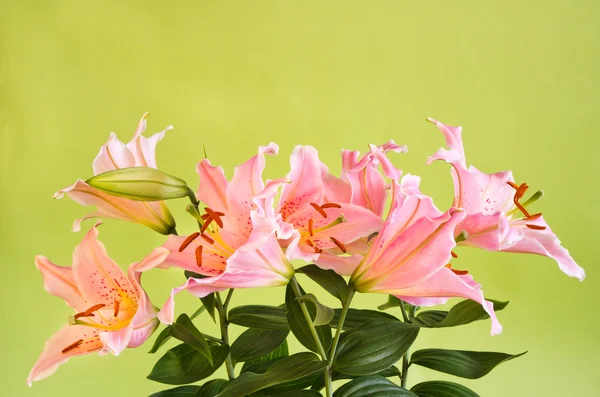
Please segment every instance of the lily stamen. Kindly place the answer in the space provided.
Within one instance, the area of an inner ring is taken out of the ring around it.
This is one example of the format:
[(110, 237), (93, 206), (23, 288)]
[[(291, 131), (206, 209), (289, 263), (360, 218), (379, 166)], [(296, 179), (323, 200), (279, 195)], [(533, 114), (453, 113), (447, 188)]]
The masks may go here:
[(209, 226), (212, 223), (213, 219), (213, 218), (209, 216), (206, 220), (206, 221), (202, 226), (200, 233), (203, 234), (207, 230)]
[(213, 239), (207, 235), (205, 234), (201, 234), (200, 237), (210, 244), (214, 244), (214, 239)]
[(530, 229), (535, 230), (545, 230), (546, 228), (546, 226), (542, 226), (530, 224), (528, 224), (524, 225)]
[(116, 317), (118, 316), (120, 308), (120, 304), (121, 302), (115, 299), (114, 302), (114, 306), (113, 317), (117, 318)]
[(96, 315), (92, 312), (94, 312), (106, 306), (105, 304), (97, 304), (92, 306), (83, 312), (78, 313), (73, 316), (76, 320), (77, 319), (81, 317), (92, 317)]
[(310, 203), (310, 204), (319, 214), (325, 218), (327, 218), (327, 214), (323, 209), (322, 207), (315, 203)]
[(458, 256), (455, 252), (451, 251), (451, 256), (454, 258), (458, 258)]
[(526, 218), (523, 219), (527, 220), (534, 220), (540, 218), (542, 215), (542, 213), (538, 213), (531, 215), (526, 217)]
[(203, 246), (201, 245), (197, 245), (199, 246), (195, 249), (195, 253), (196, 263), (198, 267), (202, 267), (202, 254)]
[(459, 270), (452, 268), (451, 264), (449, 262), (445, 267), (451, 270), (454, 274), (459, 275), (465, 275), (469, 273), (467, 270)]
[(313, 236), (313, 220), (312, 218), (308, 220), (308, 231), (310, 236)]
[(83, 339), (79, 339), (79, 340), (66, 347), (60, 352), (65, 353), (66, 353), (78, 347), (83, 343)]
[(215, 221), (220, 228), (223, 228), (224, 225), (222, 220), (219, 218), (224, 215), (222, 212), (216, 212), (211, 209), (207, 207), (204, 208), (204, 209), (209, 216)]
[(340, 241), (333, 237), (330, 237), (330, 240), (344, 253), (348, 252), (347, 251), (347, 249), (344, 244), (340, 242)]
[(314, 248), (314, 243), (310, 240), (306, 240), (305, 243), (312, 248)]
[(194, 232), (186, 238), (179, 248), (178, 251), (181, 252), (191, 244), (200, 234), (199, 232)]
[(328, 202), (329, 203), (325, 203), (319, 207), (323, 208), (321, 209), (332, 208), (341, 208), (341, 205), (340, 205), (336, 203)]

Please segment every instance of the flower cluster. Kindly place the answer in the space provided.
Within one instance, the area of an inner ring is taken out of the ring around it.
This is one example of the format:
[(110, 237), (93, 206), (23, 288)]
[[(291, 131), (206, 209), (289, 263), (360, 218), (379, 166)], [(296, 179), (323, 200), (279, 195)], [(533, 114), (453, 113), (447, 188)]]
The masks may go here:
[[(74, 222), (74, 230), (80, 230), (82, 220), (95, 217), (119, 219), (139, 223), (167, 236), (164, 244), (130, 267), (126, 275), (110, 257), (98, 239), (98, 221), (74, 250), (72, 267), (57, 266), (41, 255), (34, 262), (43, 275), (46, 291), (64, 299), (76, 312), (48, 342), (28, 378), (29, 384), (52, 374), (59, 365), (71, 357), (96, 352), (118, 355), (127, 347), (137, 347), (147, 340), (161, 323), (166, 324), (176, 338), (175, 298), (182, 290), (202, 299), (217, 294), (217, 309), (227, 308), (217, 293), (227, 290), (292, 285), (311, 332), (334, 316), (311, 294), (305, 294), (294, 279), (300, 263), (309, 264), (322, 276), (331, 275), (331, 283), (344, 279), (343, 314), (332, 342), (316, 339), (316, 351), (325, 365), (325, 385), (330, 394), (330, 375), (336, 371), (336, 359), (343, 349), (339, 338), (354, 292), (389, 294), (401, 305), (403, 316), (411, 306), (410, 327), (423, 321), (414, 316), (418, 308), (442, 304), (455, 296), (476, 302), (491, 321), (491, 334), (499, 334), (502, 329), (494, 310), (494, 302), (485, 299), (483, 291), (462, 263), (457, 270), (452, 262), (457, 258), (454, 248), (458, 245), (487, 250), (538, 254), (554, 259), (565, 274), (583, 280), (586, 274), (573, 260), (541, 215), (531, 208), (542, 195), (541, 190), (527, 197), (528, 184), (515, 182), (510, 171), (487, 174), (467, 165), (460, 129), (428, 118), (442, 133), (447, 143), (427, 160), (448, 162), (454, 182), (454, 199), (450, 208), (439, 209), (429, 196), (420, 191), (420, 177), (404, 173), (387, 158), (392, 153), (405, 153), (408, 149), (391, 140), (381, 146), (371, 145), (365, 154), (343, 149), (341, 176), (331, 174), (313, 146), (296, 146), (290, 156), (290, 171), (279, 179), (263, 180), (267, 157), (279, 154), (275, 142), (259, 148), (256, 155), (235, 168), (232, 179), (228, 181), (222, 168), (213, 165), (206, 157), (196, 165), (200, 185), (194, 193), (183, 180), (158, 171), (155, 157), (156, 145), (171, 127), (148, 138), (142, 135), (146, 127), (146, 113), (142, 118), (131, 141), (123, 144), (113, 133), (93, 161), (94, 177), (57, 191), (55, 199), (66, 195), (82, 205), (95, 205), (97, 210)], [(161, 309), (154, 306), (140, 284), (141, 274), (155, 268), (183, 268), (189, 277), (182, 285), (174, 287)], [(181, 237), (165, 201), (186, 196), (192, 201), (187, 209), (199, 230)], [(211, 361), (216, 357), (211, 344), (201, 352)], [(203, 346), (207, 341), (191, 326)], [(402, 387), (405, 383), (407, 367), (402, 370)], [(225, 334), (219, 343), (230, 345)], [(225, 359), (232, 372), (230, 353)]]

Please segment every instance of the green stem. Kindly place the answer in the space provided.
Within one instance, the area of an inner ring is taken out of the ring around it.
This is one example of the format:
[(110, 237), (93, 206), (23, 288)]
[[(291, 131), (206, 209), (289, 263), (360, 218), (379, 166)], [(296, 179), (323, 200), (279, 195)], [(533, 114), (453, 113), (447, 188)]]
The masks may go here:
[[(228, 330), (227, 307), (231, 298), (232, 291), (231, 289), (224, 305), (222, 301), (219, 292), (215, 293), (216, 297), (216, 305), (215, 305), (219, 315), (220, 326), (222, 341), (230, 347), (230, 344)], [(225, 360), (226, 368), (229, 380), (235, 379), (235, 372), (231, 356), (230, 352)]]
[[(322, 345), (316, 330), (314, 326), (312, 318), (305, 303), (302, 299), (296, 299), (299, 304), (317, 348), (318, 352), (321, 357), (323, 361), (327, 361), (327, 355)], [(326, 367), (324, 371), (324, 377), (326, 392), (326, 396), (329, 397), (333, 396), (332, 382), (329, 367)], [(298, 298), (302, 297), (302, 293), (299, 285), (295, 277), (291, 277), (290, 284), (295, 295)]]
[(202, 333), (203, 337), (208, 340), (210, 340), (216, 342), (220, 344), (223, 344), (224, 342), (223, 340), (209, 335), (207, 334)]
[[(406, 389), (408, 378), (408, 371), (410, 363), (409, 360), (410, 353), (410, 349), (407, 349), (403, 357), (402, 363), (401, 382), (401, 387)], [(415, 307), (411, 307), (410, 316), (407, 312), (404, 302), (400, 299), (400, 306), (404, 322), (412, 324), (413, 322)]]
[(349, 309), (350, 308), (350, 304), (354, 295), (355, 291), (351, 283), (348, 287), (346, 299), (342, 303), (342, 309), (334, 338), (331, 346), (329, 358), (330, 366), (333, 361), (335, 356), (337, 347), (343, 328), (344, 323)]

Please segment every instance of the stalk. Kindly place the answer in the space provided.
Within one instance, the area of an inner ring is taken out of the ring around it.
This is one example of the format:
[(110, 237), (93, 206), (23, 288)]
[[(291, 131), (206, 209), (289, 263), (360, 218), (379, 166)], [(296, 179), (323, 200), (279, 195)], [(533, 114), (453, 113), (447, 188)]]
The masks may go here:
[[(410, 349), (407, 349), (403, 357), (402, 363), (401, 384), (401, 388), (406, 388), (408, 379)], [(405, 323), (413, 324), (414, 313), (415, 311), (415, 307), (410, 308), (412, 313), (408, 314), (405, 306), (403, 301), (400, 299), (400, 306), (403, 318)]]
[[(230, 346), (228, 331), (228, 327), (227, 310), (233, 293), (233, 289), (230, 289), (224, 305), (221, 299), (220, 295), (217, 291), (216, 296), (216, 304), (215, 306), (218, 312), (220, 325), (221, 334), (222, 342)], [(225, 360), (226, 368), (229, 380), (235, 379), (235, 372), (230, 352)]]
[[(297, 299), (300, 306), (303, 314), (309, 327), (311, 334), (315, 343), (317, 347), (318, 352), (321, 357), (323, 361), (327, 361), (327, 355), (323, 347), (319, 338), (316, 330), (313, 324), (313, 321), (307, 308), (305, 302), (301, 299)], [(332, 397), (333, 393), (331, 375), (330, 376), (329, 366), (324, 369), (324, 377), (326, 393), (326, 397)], [(302, 297), (302, 293), (299, 285), (295, 277), (291, 277), (290, 284), (295, 295), (298, 298)]]

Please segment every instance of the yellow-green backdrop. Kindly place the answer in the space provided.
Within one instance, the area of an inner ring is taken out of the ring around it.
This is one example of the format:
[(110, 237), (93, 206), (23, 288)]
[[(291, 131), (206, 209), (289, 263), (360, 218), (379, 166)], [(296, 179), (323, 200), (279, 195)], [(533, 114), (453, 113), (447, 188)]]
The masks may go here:
[[(66, 321), (71, 312), (59, 299), (46, 295), (32, 258), (42, 253), (60, 265), (69, 265), (73, 248), (84, 234), (70, 232), (71, 222), (86, 211), (69, 200), (52, 201), (53, 192), (91, 174), (91, 161), (112, 130), (128, 140), (142, 112), (150, 111), (149, 132), (175, 125), (158, 148), (160, 168), (196, 184), (195, 168), (205, 142), (211, 160), (231, 173), (234, 166), (255, 153), (256, 147), (275, 140), (281, 147), (280, 157), (269, 159), (267, 176), (272, 178), (287, 173), (289, 151), (297, 144), (313, 144), (335, 172), (340, 170), (340, 148), (365, 149), (368, 143), (382, 143), (390, 138), (409, 145), (410, 154), (394, 156), (394, 162), (408, 172), (424, 176), (423, 187), (444, 208), (451, 200), (451, 182), (446, 164), (424, 165), (426, 156), (442, 145), (441, 135), (423, 119), (429, 115), (451, 124), (463, 124), (469, 162), (486, 171), (513, 169), (517, 179), (547, 193), (536, 209), (543, 210), (556, 233), (589, 275), (582, 284), (566, 276), (548, 258), (460, 249), (456, 268), (470, 268), (490, 298), (512, 301), (499, 316), (505, 328), (502, 335), (491, 338), (487, 321), (458, 329), (423, 330), (417, 346), (520, 352), (528, 349), (527, 356), (500, 366), (484, 379), (464, 382), (483, 396), (596, 396), (599, 392), (598, 300), (600, 296), (597, 265), (599, 253), (598, 124), (596, 117), (600, 110), (600, 50), (599, 43), (600, 3), (596, 1), (235, 1), (2, 1), (0, 5), (0, 199), (1, 283), (0, 394), (7, 396), (144, 396), (166, 387), (145, 379), (158, 356), (147, 355), (148, 345), (124, 352), (119, 358), (90, 356), (73, 359), (49, 378), (28, 389), (24, 382), (46, 339)], [(164, 239), (137, 225), (108, 220), (100, 232), (110, 254), (124, 266), (136, 260)], [(154, 301), (161, 305), (169, 288), (183, 281), (180, 273), (155, 271), (145, 278)], [(283, 296), (282, 289), (239, 291), (233, 303), (272, 303)], [(183, 233), (194, 230), (180, 202), (171, 203)], [(445, 377), (426, 369), (412, 368), (410, 383)], [(383, 296), (361, 296), (355, 304), (369, 308), (386, 300)], [(177, 309), (194, 310), (197, 300), (182, 295)], [(206, 317), (199, 324), (211, 333), (216, 329)]]

